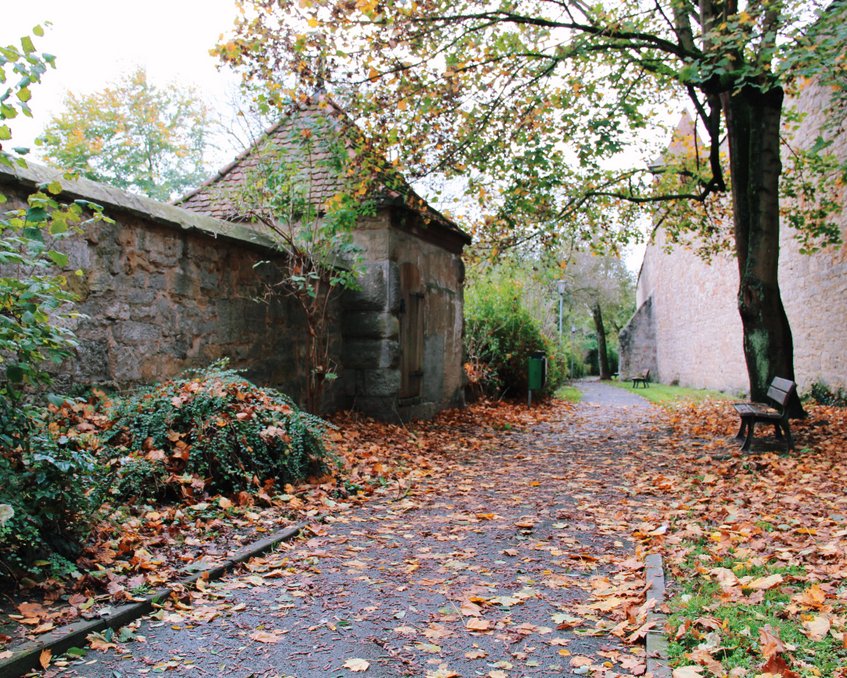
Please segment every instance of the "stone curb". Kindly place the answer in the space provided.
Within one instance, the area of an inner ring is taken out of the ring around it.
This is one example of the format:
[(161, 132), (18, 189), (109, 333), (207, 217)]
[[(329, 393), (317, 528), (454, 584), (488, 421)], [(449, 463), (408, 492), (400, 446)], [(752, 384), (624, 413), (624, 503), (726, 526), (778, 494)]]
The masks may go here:
[(199, 571), (158, 590), (138, 601), (117, 607), (99, 619), (78, 621), (59, 628), (21, 646), (13, 652), (13, 656), (0, 662), (0, 676), (10, 678), (23, 675), (40, 667), (39, 659), (42, 651), (49, 648), (55, 658), (72, 647), (85, 647), (87, 634), (110, 629), (116, 630), (151, 612), (156, 604), (167, 599), (176, 587), (191, 585), (201, 578), (216, 580), (250, 558), (263, 554), (279, 544), (294, 538), (304, 529), (304, 525), (294, 525), (240, 549), (230, 558), (219, 565)]
[(647, 600), (654, 599), (656, 603), (648, 614), (647, 621), (655, 624), (649, 630), (646, 637), (646, 656), (647, 672), (654, 678), (672, 678), (672, 673), (668, 665), (668, 642), (665, 631), (666, 614), (658, 610), (665, 602), (665, 581), (662, 558), (660, 554), (651, 554), (646, 557), (645, 562), (647, 591)]

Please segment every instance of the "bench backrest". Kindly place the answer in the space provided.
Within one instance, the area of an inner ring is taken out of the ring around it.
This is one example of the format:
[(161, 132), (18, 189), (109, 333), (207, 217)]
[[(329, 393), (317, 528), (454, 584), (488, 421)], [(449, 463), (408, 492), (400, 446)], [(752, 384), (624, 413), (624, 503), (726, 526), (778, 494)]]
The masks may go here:
[(646, 381), (649, 381), (650, 375), (650, 369), (646, 369), (642, 374), (641, 378)]
[(774, 377), (767, 392), (767, 396), (779, 405), (780, 409), (784, 410), (789, 399), (796, 388), (796, 384), (792, 381), (778, 377)]

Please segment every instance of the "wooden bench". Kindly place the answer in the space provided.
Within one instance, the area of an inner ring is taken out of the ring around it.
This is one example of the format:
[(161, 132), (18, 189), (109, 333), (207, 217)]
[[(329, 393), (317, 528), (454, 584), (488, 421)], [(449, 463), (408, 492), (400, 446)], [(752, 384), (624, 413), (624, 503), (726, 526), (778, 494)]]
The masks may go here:
[(646, 369), (641, 375), (631, 377), (632, 384), (632, 388), (637, 388), (639, 384), (646, 389), (649, 385), (650, 379), (650, 370)]
[(793, 439), (790, 430), (787, 412), (787, 403), (796, 389), (796, 384), (789, 380), (775, 376), (767, 392), (767, 397), (776, 404), (777, 408), (771, 407), (765, 404), (753, 402), (737, 403), (733, 405), (741, 419), (741, 425), (735, 440), (744, 440), (741, 449), (745, 451), (749, 450), (753, 440), (755, 424), (760, 422), (773, 424), (776, 438), (782, 440), (784, 431), (789, 451), (794, 449)]

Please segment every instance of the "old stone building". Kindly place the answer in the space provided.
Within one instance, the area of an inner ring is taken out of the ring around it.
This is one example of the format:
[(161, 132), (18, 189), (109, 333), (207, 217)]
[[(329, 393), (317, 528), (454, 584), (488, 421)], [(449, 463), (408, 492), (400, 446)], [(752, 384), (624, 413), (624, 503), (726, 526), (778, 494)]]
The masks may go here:
[[(719, 255), (708, 264), (690, 250), (677, 246), (667, 252), (665, 233), (659, 229), (646, 251), (637, 282), (637, 311), (621, 335), (621, 374), (633, 374), (649, 367), (660, 382), (746, 393), (749, 387), (742, 343), (742, 327), (736, 304), (739, 275), (734, 255)], [(802, 393), (817, 381), (832, 387), (847, 387), (847, 257), (847, 246), (843, 245), (811, 254), (803, 254), (791, 228), (782, 223), (779, 258), (779, 279), (781, 294), (794, 338), (795, 377)], [(818, 87), (807, 87), (798, 101), (798, 107), (806, 114), (796, 136), (797, 143), (806, 146), (813, 144), (823, 126), (829, 93)], [(842, 135), (835, 138), (833, 147), (838, 158), (847, 159), (847, 139)], [(847, 210), (838, 215), (843, 241), (847, 239)]]
[[(340, 310), (341, 364), (344, 368), (335, 394), (338, 402), (384, 418), (428, 417), (445, 406), (463, 403), (462, 335), (464, 266), (460, 254), (471, 239), (451, 221), (425, 203), (400, 176), (383, 167), (368, 188), (376, 208), (373, 213), (361, 219), (353, 235), (362, 257), (361, 290), (345, 293)], [(294, 162), (301, 169), (309, 200), (317, 209), (344, 188), (338, 172), (333, 173), (330, 145), (339, 143), (352, 159), (363, 151), (358, 131), (332, 101), (320, 99), (295, 107), (262, 139), (200, 188), (182, 200), (181, 205), (187, 209), (234, 222), (244, 221), (245, 211), (255, 207), (243, 203), (244, 187), (257, 179), (256, 169), (264, 162)]]
[[(115, 224), (98, 223), (67, 243), (71, 269), (82, 269), (86, 275), (76, 283), (83, 317), (75, 328), (80, 344), (77, 358), (61, 368), (64, 381), (120, 387), (151, 382), (226, 356), (256, 382), (281, 388), (296, 398), (301, 396), (307, 368), (302, 312), (285, 296), (261, 302), (263, 262), (281, 256), (270, 233), (241, 220), (236, 188), (250, 177), (258, 146), (246, 152), (178, 206), (167, 205), (85, 180), (64, 183), (63, 199), (83, 198), (101, 204)], [(424, 203), (404, 181), (396, 179), (373, 195), (375, 210), (358, 223), (353, 236), (363, 255), (361, 288), (338, 299), (330, 310), (332, 346), (340, 377), (326, 393), (324, 410), (352, 407), (381, 418), (393, 419), (430, 416), (441, 408), (463, 404), (462, 334), (464, 270), (460, 254), (470, 238), (452, 222)], [(56, 178), (58, 173), (36, 165), (24, 170), (0, 168), (0, 192), (21, 201), (37, 185)], [(328, 116), (334, 126), (346, 122), (335, 107), (311, 106), (295, 110), (268, 134), (271, 141), (287, 139), (313, 116)], [(307, 177), (315, 199), (322, 202), (334, 192), (331, 175)], [(277, 147), (285, 154), (285, 142)]]

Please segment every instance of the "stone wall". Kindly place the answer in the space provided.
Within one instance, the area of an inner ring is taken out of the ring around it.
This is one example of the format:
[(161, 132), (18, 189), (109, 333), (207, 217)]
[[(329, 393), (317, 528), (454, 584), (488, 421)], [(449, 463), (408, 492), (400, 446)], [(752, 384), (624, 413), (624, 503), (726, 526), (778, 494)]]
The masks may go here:
[[(678, 246), (670, 254), (663, 251), (664, 239), (660, 232), (656, 241), (647, 249), (639, 277), (637, 296), (639, 304), (652, 297), (658, 379), (662, 382), (732, 391), (745, 391), (749, 388), (742, 346), (742, 328), (736, 305), (738, 271), (734, 256), (718, 257), (709, 265), (690, 252)], [(783, 224), (780, 249), (780, 289), (794, 338), (796, 379), (801, 392), (808, 390), (814, 382), (823, 382), (832, 387), (847, 387), (847, 254), (847, 245), (808, 255), (802, 253), (791, 229)], [(828, 93), (818, 88), (807, 87), (798, 104), (808, 114), (797, 134), (799, 143), (809, 146), (820, 133)], [(834, 140), (834, 150), (842, 158), (847, 158), (847, 138), (842, 135)], [(847, 214), (847, 210), (839, 216), (843, 239), (847, 241)]]
[[(82, 197), (102, 204), (114, 224), (98, 223), (63, 244), (70, 257), (70, 269), (83, 269), (84, 278), (69, 277), (80, 298), (79, 309), (85, 316), (74, 329), (80, 343), (77, 358), (61, 366), (60, 376), (65, 386), (97, 384), (120, 388), (163, 379), (192, 367), (200, 367), (222, 357), (229, 357), (233, 367), (246, 369), (246, 376), (260, 384), (277, 386), (297, 399), (305, 379), (304, 327), (301, 312), (287, 299), (276, 298), (267, 303), (257, 300), (264, 288), (257, 273), (270, 267), (253, 268), (256, 263), (273, 256), (273, 250), (258, 235), (237, 226), (82, 180), (66, 185), (68, 198)], [(33, 185), (53, 177), (45, 168), (0, 172), (0, 192), (22, 199)], [(327, 408), (335, 406), (335, 396), (329, 394)]]
[[(343, 361), (345, 366), (343, 381), (344, 391), (348, 406), (384, 419), (429, 418), (444, 407), (463, 405), (462, 333), (463, 329), (462, 291), (464, 271), (460, 253), (422, 236), (423, 227), (419, 217), (401, 210), (382, 210), (378, 215), (363, 222), (354, 235), (356, 242), (367, 254), (360, 290), (345, 294), (342, 326), (344, 341)], [(401, 319), (405, 309), (400, 270), (405, 263), (413, 263), (420, 273), (423, 298), (423, 347), (420, 392), (415, 398), (400, 399), (403, 351), (409, 350), (401, 331)]]
[(653, 314), (652, 296), (640, 305), (637, 311), (619, 334), (619, 373), (624, 380), (650, 370), (652, 380), (658, 373), (658, 368), (656, 352), (655, 321)]

